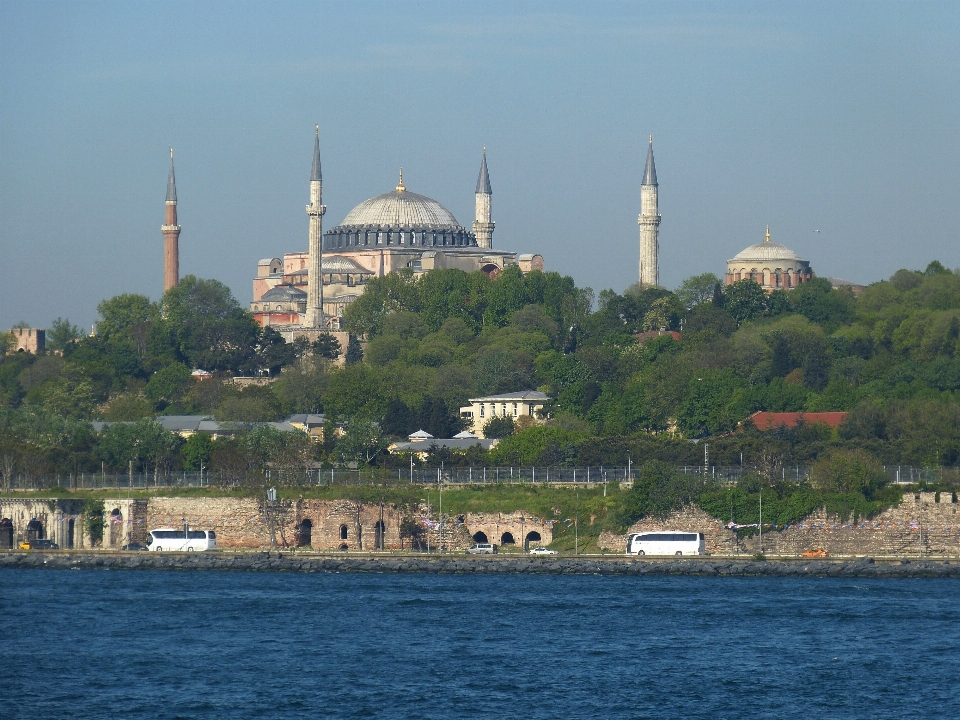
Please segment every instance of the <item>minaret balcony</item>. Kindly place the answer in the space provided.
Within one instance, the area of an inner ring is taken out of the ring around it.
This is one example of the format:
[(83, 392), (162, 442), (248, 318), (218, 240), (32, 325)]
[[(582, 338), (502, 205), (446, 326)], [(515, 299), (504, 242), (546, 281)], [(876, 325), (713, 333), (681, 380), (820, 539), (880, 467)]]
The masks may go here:
[(326, 211), (326, 205), (320, 205), (319, 207), (312, 205), (307, 205), (306, 210), (307, 214), (311, 216), (323, 216)]
[(170, 232), (180, 232), (182, 226), (176, 225), (162, 225), (161, 230), (163, 233)]

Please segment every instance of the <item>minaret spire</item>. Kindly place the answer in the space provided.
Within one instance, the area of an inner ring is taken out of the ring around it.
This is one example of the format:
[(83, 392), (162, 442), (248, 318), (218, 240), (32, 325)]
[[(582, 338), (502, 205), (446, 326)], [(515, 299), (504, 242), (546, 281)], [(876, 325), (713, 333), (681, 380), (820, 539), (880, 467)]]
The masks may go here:
[(174, 167), (174, 148), (170, 147), (170, 161), (165, 206), (165, 222), (161, 228), (164, 239), (164, 293), (179, 284), (179, 254), (178, 241), (181, 228), (177, 223), (177, 200)]
[(319, 125), (316, 129), (314, 155), (310, 183), (310, 204), (305, 207), (309, 220), (309, 239), (307, 303), (305, 325), (312, 328), (323, 328), (323, 317), (322, 254), (322, 217), (327, 209), (322, 203), (322, 179), (319, 140)]
[(658, 187), (652, 143), (652, 135), (650, 135), (645, 168), (641, 185), (641, 213), (638, 219), (638, 223), (640, 227), (640, 247), (639, 280), (641, 286), (650, 287), (659, 285), (658, 268), (658, 230), (661, 218), (658, 212)]
[(492, 239), (495, 223), (491, 220), (492, 204), (492, 190), (486, 160), (486, 149), (484, 146), (481, 165), (476, 188), (476, 221), (472, 224), (478, 247), (485, 248), (492, 248)]

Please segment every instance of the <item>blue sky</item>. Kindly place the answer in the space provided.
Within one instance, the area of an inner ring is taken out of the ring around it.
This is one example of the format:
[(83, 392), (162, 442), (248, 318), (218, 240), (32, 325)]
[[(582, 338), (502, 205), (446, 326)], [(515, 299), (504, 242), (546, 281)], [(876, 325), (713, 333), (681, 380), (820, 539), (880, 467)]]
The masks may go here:
[(660, 186), (660, 278), (671, 289), (693, 273), (723, 272), (726, 260), (770, 232), (811, 262), (816, 273), (868, 283), (937, 258), (950, 267), (959, 266), (960, 182), (960, 6), (955, 3), (420, 2), (416, 3), (4, 2), (0, 17), (0, 328), (22, 320), (43, 328), (59, 315), (89, 327), (101, 299), (125, 292), (161, 295), (163, 202), (170, 144), (176, 148), (182, 273), (217, 278), (248, 304), (257, 259), (306, 248), (308, 187), (314, 123), (321, 123), (326, 228), (334, 226), (362, 200), (392, 189), (401, 165), (408, 189), (436, 198), (469, 227), (482, 146), (488, 148), (497, 248), (544, 254), (547, 268), (574, 276), (578, 284), (621, 291), (637, 279), (639, 186), (648, 133), (653, 133)]

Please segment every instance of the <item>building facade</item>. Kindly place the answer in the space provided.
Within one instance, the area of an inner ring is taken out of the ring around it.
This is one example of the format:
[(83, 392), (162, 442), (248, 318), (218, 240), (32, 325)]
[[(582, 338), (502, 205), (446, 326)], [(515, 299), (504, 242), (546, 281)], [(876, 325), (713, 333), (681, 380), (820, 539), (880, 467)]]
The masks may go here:
[(470, 432), (483, 439), (483, 426), (493, 417), (511, 417), (515, 419), (522, 417), (530, 417), (537, 423), (542, 422), (537, 413), (543, 409), (546, 401), (550, 399), (546, 394), (538, 391), (522, 391), (518, 392), (468, 399), (469, 405), (460, 408), (460, 417), (470, 421)]
[(764, 242), (749, 246), (727, 262), (727, 270), (724, 282), (729, 285), (743, 279), (750, 279), (761, 285), (765, 291), (788, 290), (810, 280), (813, 275), (809, 262), (803, 259), (791, 249), (781, 244), (772, 242), (768, 225)]
[(403, 269), (419, 274), (442, 268), (456, 268), (467, 272), (482, 271), (493, 277), (509, 265), (517, 265), (522, 272), (544, 269), (543, 256), (536, 254), (518, 254), (493, 248), (492, 188), (484, 149), (475, 195), (476, 217), (472, 231), (466, 228), (438, 201), (406, 189), (401, 168), (399, 183), (394, 190), (364, 201), (351, 210), (340, 224), (323, 233), (322, 218), (326, 210), (322, 203), (322, 179), (318, 132), (317, 128), (310, 185), (308, 252), (289, 252), (281, 258), (266, 258), (259, 262), (253, 285), (252, 311), (261, 325), (271, 325), (299, 332), (337, 329), (345, 308), (359, 296), (370, 279)]

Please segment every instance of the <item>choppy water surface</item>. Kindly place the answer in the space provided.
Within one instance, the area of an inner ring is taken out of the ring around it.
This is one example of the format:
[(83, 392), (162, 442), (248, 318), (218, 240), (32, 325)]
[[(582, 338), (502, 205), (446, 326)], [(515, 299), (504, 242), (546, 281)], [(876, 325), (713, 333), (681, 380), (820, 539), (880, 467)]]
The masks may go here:
[(656, 577), (469, 576), (110, 571), (0, 571), (0, 631), (5, 659), (0, 675), (0, 718), (293, 718), (297, 717), (496, 718), (887, 718), (960, 718), (960, 581)]

